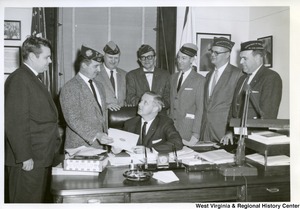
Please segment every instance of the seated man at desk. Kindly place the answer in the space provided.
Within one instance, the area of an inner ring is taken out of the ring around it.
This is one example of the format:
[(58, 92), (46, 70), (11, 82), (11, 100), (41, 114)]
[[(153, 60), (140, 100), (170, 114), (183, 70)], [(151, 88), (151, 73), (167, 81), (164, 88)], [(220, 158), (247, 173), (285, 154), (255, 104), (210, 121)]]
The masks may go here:
[[(152, 92), (144, 93), (138, 106), (138, 116), (135, 117), (126, 121), (124, 125), (124, 130), (130, 132), (141, 135), (140, 136), (138, 141), (138, 145), (144, 145), (145, 147), (152, 148), (159, 152), (169, 152), (173, 151), (174, 145), (177, 150), (181, 150), (183, 146), (181, 137), (176, 129), (173, 122), (169, 117), (158, 114), (162, 109), (164, 105), (161, 96)], [(115, 154), (121, 151), (113, 147), (112, 150)]]

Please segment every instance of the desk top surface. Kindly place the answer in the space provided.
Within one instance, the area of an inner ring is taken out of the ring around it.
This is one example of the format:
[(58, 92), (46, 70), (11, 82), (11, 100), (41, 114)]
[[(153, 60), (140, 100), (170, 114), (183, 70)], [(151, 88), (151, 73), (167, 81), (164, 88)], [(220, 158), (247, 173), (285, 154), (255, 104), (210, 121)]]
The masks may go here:
[(251, 184), (269, 183), (278, 182), (290, 182), (290, 176), (274, 176), (262, 177), (258, 176), (244, 177), (224, 177), (217, 171), (207, 171), (187, 172), (184, 170), (174, 170), (174, 172), (179, 179), (179, 181), (168, 183), (164, 183), (152, 178), (148, 181), (142, 182), (137, 182), (126, 180), (123, 174), (128, 169), (127, 165), (126, 167), (108, 167), (98, 176), (74, 176), (58, 175), (52, 176), (52, 184), (51, 186), (52, 194), (57, 195), (71, 195), (82, 194), (105, 193), (128, 192), (151, 191), (161, 190), (159, 191), (179, 189), (194, 189), (216, 187), (238, 186), (246, 183)]

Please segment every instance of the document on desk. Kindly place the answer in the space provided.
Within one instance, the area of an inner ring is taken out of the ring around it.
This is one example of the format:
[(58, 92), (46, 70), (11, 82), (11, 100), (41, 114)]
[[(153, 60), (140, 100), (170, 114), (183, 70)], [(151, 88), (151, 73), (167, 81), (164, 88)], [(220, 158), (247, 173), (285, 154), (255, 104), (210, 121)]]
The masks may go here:
[(108, 136), (113, 138), (114, 142), (108, 145), (110, 145), (118, 148), (122, 148), (124, 150), (128, 150), (128, 151), (132, 150), (132, 148), (136, 146), (138, 141), (139, 135), (129, 132), (117, 129), (111, 128), (109, 128), (108, 131)]
[(199, 157), (206, 160), (207, 161), (212, 162), (216, 164), (231, 163), (235, 162), (234, 161), (234, 154), (228, 152), (223, 149), (218, 149), (220, 150), (206, 151), (208, 152), (199, 153)]
[(179, 181), (179, 179), (173, 171), (159, 171), (153, 174), (153, 178), (163, 182), (166, 183), (170, 183), (175, 181)]
[(66, 154), (67, 153), (66, 157), (83, 156), (96, 156), (101, 154), (107, 152), (107, 151), (103, 149), (99, 149), (92, 147), (81, 146), (76, 148), (65, 149)]

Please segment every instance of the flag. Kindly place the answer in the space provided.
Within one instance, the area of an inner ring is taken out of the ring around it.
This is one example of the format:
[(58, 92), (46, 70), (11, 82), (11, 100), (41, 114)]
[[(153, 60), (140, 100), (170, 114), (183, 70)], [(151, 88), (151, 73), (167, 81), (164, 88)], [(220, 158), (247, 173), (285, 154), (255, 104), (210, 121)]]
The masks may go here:
[[(183, 22), (183, 26), (180, 43), (180, 48), (183, 44), (187, 43), (191, 43), (196, 44), (196, 38), (195, 27), (195, 23), (193, 14), (192, 9), (191, 7), (186, 7), (185, 12), (184, 20)], [(193, 63), (193, 65), (196, 69), (195, 70), (197, 71), (198, 62), (197, 61), (197, 55)]]
[[(32, 9), (32, 20), (31, 31), (31, 35), (39, 37), (46, 38), (46, 31), (45, 12), (45, 8), (35, 7)], [(49, 92), (50, 92), (50, 70), (52, 73), (52, 66), (50, 63), (49, 69), (44, 72), (42, 76), (42, 80), (43, 82), (46, 86)]]

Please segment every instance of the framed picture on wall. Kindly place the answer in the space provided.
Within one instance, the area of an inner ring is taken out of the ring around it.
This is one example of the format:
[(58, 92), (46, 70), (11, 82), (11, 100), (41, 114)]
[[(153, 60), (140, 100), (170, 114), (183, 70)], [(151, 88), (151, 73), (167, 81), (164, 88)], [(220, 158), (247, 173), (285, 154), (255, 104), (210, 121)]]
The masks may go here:
[(17, 46), (4, 46), (4, 74), (7, 75), (8, 75), (14, 71), (18, 68), (19, 68), (21, 61), (21, 47)]
[(207, 71), (207, 72), (213, 69), (214, 69), (214, 67), (210, 60), (210, 51), (214, 36), (215, 37), (224, 37), (229, 39), (230, 41), (231, 39), (231, 34), (227, 34), (209, 33), (196, 33), (196, 37), (198, 49), (198, 71)]
[(21, 21), (11, 20), (4, 20), (4, 40), (21, 40)]
[(257, 40), (261, 40), (263, 45), (265, 49), (264, 61), (264, 65), (265, 67), (269, 67), (269, 68), (273, 67), (272, 59), (273, 57), (273, 43), (272, 36), (265, 36), (267, 37), (262, 37), (257, 39)]

